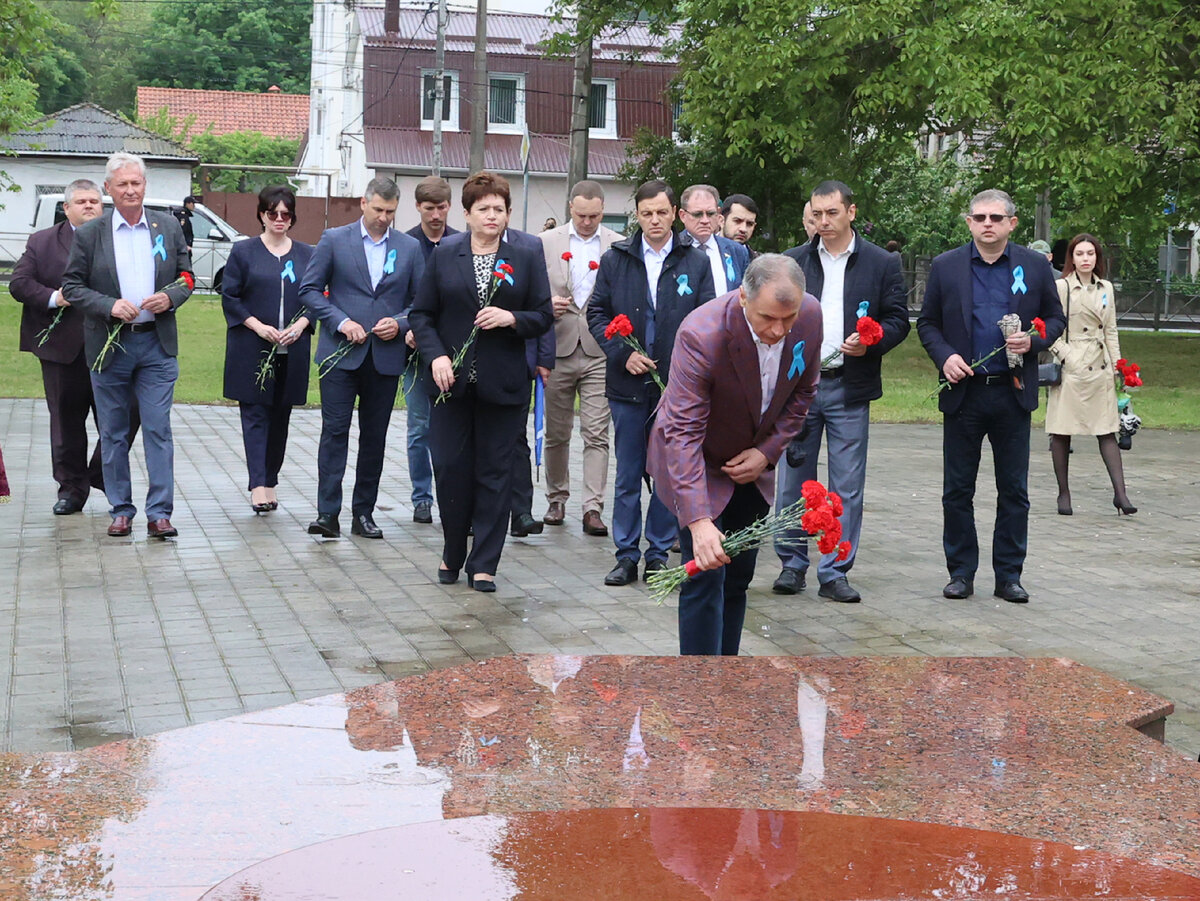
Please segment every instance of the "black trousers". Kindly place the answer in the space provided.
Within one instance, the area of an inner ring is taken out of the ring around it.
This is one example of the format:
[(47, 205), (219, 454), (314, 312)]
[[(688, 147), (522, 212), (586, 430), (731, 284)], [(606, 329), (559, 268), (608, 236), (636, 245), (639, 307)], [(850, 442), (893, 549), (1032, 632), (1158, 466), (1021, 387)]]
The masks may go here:
[(532, 508), (534, 489), (533, 485), (531, 452), (528, 440), (528, 406), (518, 432), (512, 460), (513, 468), (512, 474), (511, 515), (513, 519), (522, 514), (532, 514)]
[[(90, 373), (82, 351), (75, 360), (65, 364), (40, 359), (45, 395), (50, 421), (52, 469), (53, 476), (58, 485), (58, 499), (86, 502), (93, 487), (104, 490), (101, 457), (101, 443), (99, 438), (89, 460), (88, 451), (87, 417), (96, 415)], [(131, 444), (140, 426), (136, 405), (131, 411), (129, 440)]]
[(369, 348), (362, 364), (355, 370), (335, 368), (319, 381), (322, 409), (322, 429), (318, 451), (318, 513), (337, 515), (342, 507), (342, 483), (347, 462), (350, 426), (357, 398), (359, 434), (356, 474), (351, 507), (352, 515), (373, 515), (384, 458), (387, 432), (398, 389), (399, 375), (382, 375), (376, 370)]
[[(273, 382), (273, 397), (270, 403), (259, 404), (242, 402), (239, 406), (248, 473), (248, 491), (260, 486), (274, 488), (278, 483), (278, 475), (285, 457), (292, 406), (284, 402), (286, 395), (286, 379), (290, 354), (275, 356), (275, 374)], [(307, 366), (307, 360), (301, 357), (300, 363)]]
[[(697, 574), (683, 585), (680, 592), (678, 616), (681, 655), (737, 655), (746, 611), (748, 586), (753, 579), (758, 551), (753, 548), (733, 557), (728, 565)], [(713, 521), (724, 534), (741, 529), (764, 517), (770, 508), (755, 483), (737, 485), (726, 507)], [(694, 549), (690, 529), (681, 524), (679, 532), (682, 564), (694, 559)]]
[(1030, 447), (1030, 413), (1019, 405), (1011, 385), (1005, 380), (988, 386), (980, 376), (970, 379), (963, 402), (955, 413), (945, 415), (943, 433), (944, 479), (943, 494), (944, 533), (943, 540), (948, 572), (953, 577), (974, 578), (980, 561), (973, 502), (984, 437), (991, 445), (997, 493), (997, 509), (992, 542), (993, 568), (997, 582), (1019, 580), (1027, 550), (1029, 500), (1027, 488)]
[[(471, 386), (464, 397), (448, 399), (431, 407), (429, 445), (434, 469), (436, 490), (444, 537), (443, 563), (452, 571), (465, 568), (467, 573), (495, 575), (506, 537), (511, 503), (513, 458), (527, 415), (527, 405), (498, 405), (480, 401)], [(474, 538), (469, 555), (467, 551), (468, 529), (473, 529)]]

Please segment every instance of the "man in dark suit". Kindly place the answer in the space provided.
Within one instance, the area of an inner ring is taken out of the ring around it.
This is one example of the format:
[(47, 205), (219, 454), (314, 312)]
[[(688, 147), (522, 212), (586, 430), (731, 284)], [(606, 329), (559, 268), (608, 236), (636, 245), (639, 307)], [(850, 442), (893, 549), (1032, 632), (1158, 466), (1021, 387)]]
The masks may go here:
[(342, 482), (347, 461), (350, 424), (357, 399), (359, 411), (359, 447), (352, 504), (352, 534), (376, 540), (384, 535), (373, 518), (384, 457), (386, 436), (406, 355), (401, 320), (411, 304), (425, 265), (418, 241), (391, 228), (399, 200), (399, 190), (391, 179), (377, 178), (370, 181), (361, 200), (362, 218), (352, 224), (326, 230), (317, 245), (300, 288), (300, 299), (322, 322), (316, 355), (319, 365), (344, 349), (349, 349), (321, 378), (322, 430), (318, 452), (318, 514), (307, 532), (326, 538), (340, 537), (339, 515), (342, 504)]
[[(818, 454), (824, 432), (827, 453), (829, 489), (843, 500), (842, 534), (850, 543), (850, 554), (839, 561), (837, 553), (822, 556), (817, 567), (821, 596), (841, 603), (856, 603), (862, 598), (847, 580), (859, 545), (866, 474), (870, 401), (882, 396), (881, 357), (902, 342), (910, 331), (906, 287), (898, 259), (865, 239), (852, 228), (856, 213), (850, 188), (840, 181), (824, 181), (813, 191), (810, 202), (818, 230), (810, 241), (785, 253), (801, 264), (810, 292), (820, 299), (823, 317), (822, 361), (837, 353), (822, 371), (818, 391), (801, 434), (794, 441), (790, 460), (780, 467), (775, 506), (780, 510), (799, 499), (803, 482), (816, 479)], [(799, 532), (778, 536), (774, 547), (783, 567), (772, 588), (778, 594), (793, 594), (805, 587), (805, 574), (809, 566), (808, 541)], [(867, 314), (882, 327), (883, 339), (869, 347), (860, 342), (856, 323)]]
[[(407, 460), (412, 491), (413, 521), (420, 523), (432, 523), (433, 472), (428, 440), (430, 400), (428, 391), (420, 383), (420, 366), (408, 366), (407, 358), (416, 352), (415, 336), (407, 325), (407, 311), (400, 321), (408, 350), (402, 388), (405, 396), (407, 433)], [(421, 222), (405, 233), (419, 241), (425, 262), (444, 238), (456, 234), (458, 230), (448, 226), (447, 220), (452, 194), (449, 181), (437, 176), (429, 176), (419, 181), (415, 187), (415, 203)]]
[(52, 471), (58, 486), (58, 498), (53, 508), (54, 515), (68, 515), (81, 511), (93, 486), (103, 489), (100, 441), (88, 462), (87, 416), (95, 411), (90, 377), (84, 357), (83, 314), (71, 306), (60, 290), (76, 228), (103, 213), (100, 187), (88, 179), (78, 179), (67, 186), (64, 193), (64, 221), (30, 235), (25, 252), (15, 266), (10, 285), (11, 296), (24, 305), (20, 329), (20, 350), (33, 353), (40, 361), (50, 423)]
[(113, 198), (114, 210), (78, 227), (63, 280), (65, 298), (84, 312), (85, 354), (91, 376), (101, 436), (104, 483), (113, 521), (107, 533), (114, 538), (130, 535), (136, 508), (133, 504), (129, 460), (131, 421), (135, 405), (141, 420), (146, 465), (149, 481), (145, 511), (149, 537), (164, 539), (178, 535), (170, 520), (173, 510), (173, 441), (170, 421), (174, 387), (178, 376), (176, 310), (190, 297), (191, 289), (181, 276), (191, 272), (191, 262), (179, 223), (169, 214), (143, 208), (146, 181), (144, 160), (129, 153), (116, 153), (106, 163), (105, 192)]
[[(1010, 195), (1000, 190), (985, 190), (972, 199), (966, 219), (973, 241), (933, 259), (917, 329), (923, 346), (950, 386), (939, 394), (939, 407), (944, 415), (943, 542), (950, 579), (942, 594), (956, 600), (971, 596), (979, 556), (973, 502), (983, 437), (991, 443), (998, 495), (992, 546), (996, 596), (1013, 603), (1027, 603), (1030, 597), (1020, 581), (1027, 545), (1029, 499), (1027, 489), (1031, 413), (1038, 405), (1037, 355), (1054, 343), (1066, 326), (1049, 262), (1042, 255), (1008, 240), (1018, 221)], [(1004, 338), (997, 323), (1008, 312), (1019, 315), (1022, 331)], [(1045, 322), (1046, 337), (1030, 336), (1032, 319), (1040, 317)], [(1022, 357), (1021, 365), (1009, 369), (1007, 351)], [(980, 365), (971, 365), (1002, 345), (1006, 348)]]
[(781, 255), (763, 254), (750, 264), (742, 287), (689, 314), (678, 331), (669, 382), (651, 431), (647, 468), (663, 501), (678, 518), (683, 562), (694, 559), (702, 571), (682, 586), (679, 601), (680, 654), (737, 655), (745, 613), (747, 589), (754, 575), (756, 551), (746, 551), (731, 559), (721, 547), (724, 534), (747, 526), (766, 515), (774, 492), (772, 469), (792, 437), (799, 432), (816, 389), (821, 339), (821, 309), (815, 298), (805, 293), (805, 278), (797, 263)]
[[(704, 252), (676, 241), (671, 227), (676, 214), (675, 194), (664, 182), (656, 180), (640, 185), (634, 197), (638, 227), (629, 238), (616, 242), (602, 255), (586, 317), (590, 332), (607, 357), (605, 390), (612, 416), (616, 462), (613, 510), (613, 531), (617, 562), (603, 582), (609, 586), (627, 585), (636, 580), (642, 534), (641, 488), (645, 473), (647, 430), (661, 394), (650, 374), (652, 369), (666, 383), (676, 332), (687, 313), (713, 298), (713, 280)], [(665, 568), (668, 554), (678, 532), (678, 523), (652, 491), (646, 517), (646, 559), (644, 575)], [(616, 315), (625, 315), (633, 326), (633, 336), (647, 353), (636, 352), (618, 336), (606, 337), (606, 330)]]
[(679, 235), (680, 244), (695, 246), (705, 253), (709, 261), (716, 296), (720, 296), (739, 287), (749, 260), (749, 251), (746, 246), (723, 236), (721, 232), (722, 223), (721, 202), (716, 189), (708, 185), (692, 185), (685, 189), (680, 197), (679, 217), (685, 229)]

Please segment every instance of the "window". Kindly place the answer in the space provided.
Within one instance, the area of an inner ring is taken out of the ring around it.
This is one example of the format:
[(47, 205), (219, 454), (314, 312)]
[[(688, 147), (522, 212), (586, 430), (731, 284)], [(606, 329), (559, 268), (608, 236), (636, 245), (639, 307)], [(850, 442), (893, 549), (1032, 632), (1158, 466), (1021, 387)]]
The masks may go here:
[(525, 123), (524, 75), (494, 74), (490, 76), (488, 112), (488, 131), (499, 132), (522, 133)]
[[(442, 116), (443, 129), (457, 131), (459, 119), (459, 81), (457, 71), (443, 71), (443, 90), (445, 99)], [(422, 129), (433, 129), (436, 99), (435, 86), (435, 70), (422, 70)]]
[(591, 85), (589, 109), (589, 137), (617, 138), (616, 105), (616, 81), (611, 79), (594, 79)]
[(681, 142), (678, 125), (683, 112), (683, 102), (682, 97), (677, 96), (671, 100), (671, 117), (672, 139), (677, 143)]

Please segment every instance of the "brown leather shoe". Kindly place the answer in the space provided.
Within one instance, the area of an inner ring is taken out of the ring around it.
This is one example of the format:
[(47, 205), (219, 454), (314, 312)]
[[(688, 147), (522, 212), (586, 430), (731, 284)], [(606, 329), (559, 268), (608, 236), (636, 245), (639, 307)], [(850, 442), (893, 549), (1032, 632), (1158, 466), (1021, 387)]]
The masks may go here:
[(179, 534), (166, 517), (158, 520), (148, 523), (147, 528), (148, 537), (153, 538), (165, 539), (171, 537), (175, 537)]
[(565, 517), (565, 504), (561, 502), (551, 502), (546, 513), (542, 518), (543, 524), (559, 526), (563, 524)]
[(131, 535), (131, 518), (123, 515), (118, 515), (113, 518), (112, 522), (108, 528), (107, 533), (110, 537), (123, 537)]
[(593, 536), (608, 536), (608, 529), (601, 519), (599, 512), (594, 510), (585, 512), (583, 518), (582, 529), (585, 534)]

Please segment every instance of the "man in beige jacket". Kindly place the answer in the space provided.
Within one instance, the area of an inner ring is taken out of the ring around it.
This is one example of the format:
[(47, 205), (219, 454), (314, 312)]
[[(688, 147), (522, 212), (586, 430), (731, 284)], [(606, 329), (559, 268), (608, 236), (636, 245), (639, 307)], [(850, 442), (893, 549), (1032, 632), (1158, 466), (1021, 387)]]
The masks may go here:
[(556, 361), (545, 386), (546, 417), (545, 440), (546, 485), (549, 508), (542, 520), (549, 525), (563, 525), (569, 493), (568, 452), (574, 421), (575, 398), (578, 393), (580, 409), (580, 427), (583, 437), (583, 533), (605, 537), (609, 532), (601, 517), (607, 480), (610, 412), (605, 396), (606, 358), (587, 328), (586, 307), (593, 288), (600, 257), (622, 235), (601, 225), (604, 211), (603, 189), (595, 181), (583, 180), (572, 187), (569, 202), (570, 222), (540, 234), (549, 276), (555, 320)]

